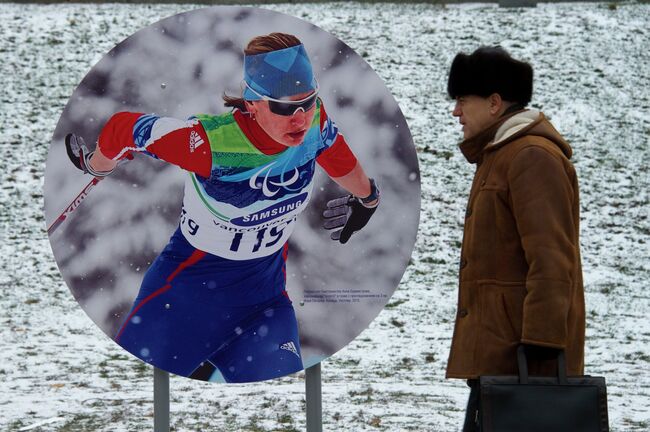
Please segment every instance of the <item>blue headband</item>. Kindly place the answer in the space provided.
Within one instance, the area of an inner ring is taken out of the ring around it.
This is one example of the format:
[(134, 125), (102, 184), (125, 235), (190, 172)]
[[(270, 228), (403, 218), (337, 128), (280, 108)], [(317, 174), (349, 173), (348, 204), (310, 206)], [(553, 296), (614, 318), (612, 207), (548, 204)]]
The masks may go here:
[(243, 93), (243, 99), (248, 100), (258, 100), (262, 99), (256, 92), (261, 95), (276, 99), (286, 96), (290, 96), (315, 90), (317, 86), (313, 73), (311, 63), (302, 43), (296, 46), (260, 54), (246, 55), (244, 59), (244, 79), (247, 85)]

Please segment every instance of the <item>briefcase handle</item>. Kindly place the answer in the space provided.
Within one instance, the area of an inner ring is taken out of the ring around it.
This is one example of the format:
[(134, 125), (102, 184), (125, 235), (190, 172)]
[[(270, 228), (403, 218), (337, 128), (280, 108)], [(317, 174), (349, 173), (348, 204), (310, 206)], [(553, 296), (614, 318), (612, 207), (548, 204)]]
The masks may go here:
[[(517, 350), (517, 357), (519, 372), (519, 380), (520, 384), (528, 384), (528, 368), (525, 347), (522, 343)], [(568, 385), (565, 353), (563, 349), (559, 350), (557, 360), (558, 364), (557, 368), (558, 374), (558, 381), (560, 385)]]

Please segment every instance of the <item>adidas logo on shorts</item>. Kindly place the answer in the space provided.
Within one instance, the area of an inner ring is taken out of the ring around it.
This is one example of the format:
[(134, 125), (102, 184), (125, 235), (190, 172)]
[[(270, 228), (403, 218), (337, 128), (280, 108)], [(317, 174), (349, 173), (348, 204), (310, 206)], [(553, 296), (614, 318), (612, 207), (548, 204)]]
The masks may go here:
[(280, 345), (280, 349), (283, 349), (289, 351), (293, 353), (297, 356), (300, 357), (300, 356), (295, 345), (292, 341), (288, 342), (287, 342)]

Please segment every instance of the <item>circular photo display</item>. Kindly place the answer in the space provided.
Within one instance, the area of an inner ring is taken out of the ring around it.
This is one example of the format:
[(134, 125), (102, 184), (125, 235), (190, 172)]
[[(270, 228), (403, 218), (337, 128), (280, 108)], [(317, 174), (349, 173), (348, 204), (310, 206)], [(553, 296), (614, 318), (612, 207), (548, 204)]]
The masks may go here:
[(405, 119), (384, 83), (360, 56), (334, 36), (303, 20), (264, 9), (220, 6), (178, 14), (147, 27), (118, 44), (94, 66), (71, 96), (54, 132), (46, 167), (45, 208), (51, 245), (61, 272), (78, 303), (95, 323), (118, 344), (143, 361), (177, 375), (216, 382), (252, 382), (283, 376), (313, 365), (341, 349), (363, 331), (388, 302), (408, 264), (415, 241), (420, 209), (420, 179), (416, 154)]

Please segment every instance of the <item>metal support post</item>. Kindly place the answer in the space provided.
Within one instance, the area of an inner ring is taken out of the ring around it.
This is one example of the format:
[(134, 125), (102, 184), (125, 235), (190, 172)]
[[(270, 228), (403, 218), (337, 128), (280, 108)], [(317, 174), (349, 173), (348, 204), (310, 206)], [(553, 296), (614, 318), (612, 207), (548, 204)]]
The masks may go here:
[(306, 369), (305, 368), (306, 384), (306, 414), (307, 432), (322, 432), (322, 401), (321, 378), (321, 363), (318, 363)]
[(163, 370), (154, 367), (154, 432), (170, 432), (170, 401), (169, 378), (169, 373)]

